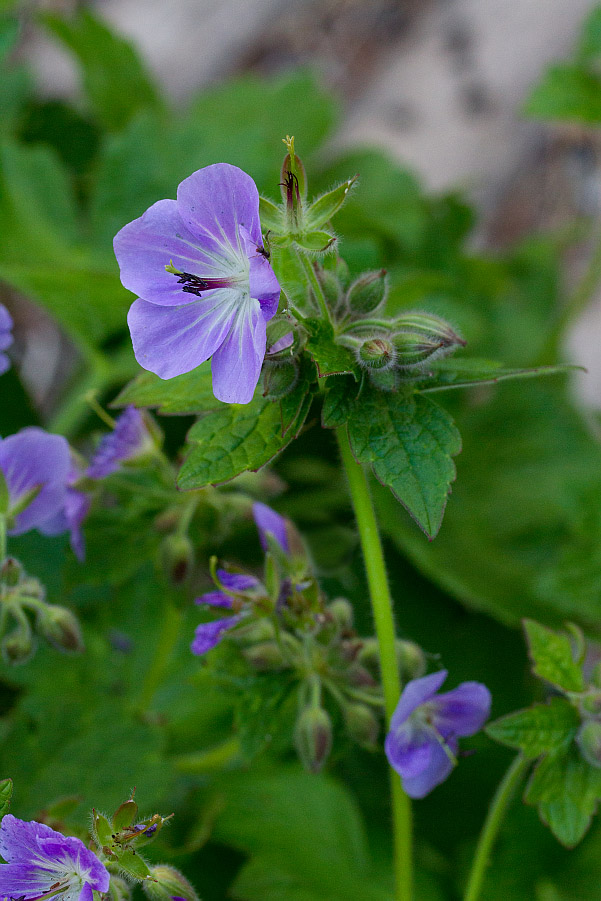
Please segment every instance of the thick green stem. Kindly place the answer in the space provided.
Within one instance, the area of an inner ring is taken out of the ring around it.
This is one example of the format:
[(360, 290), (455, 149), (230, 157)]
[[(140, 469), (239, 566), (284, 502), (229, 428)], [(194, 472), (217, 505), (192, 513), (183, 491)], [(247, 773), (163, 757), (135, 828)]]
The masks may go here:
[(481, 892), (485, 874), (489, 861), (493, 845), (497, 837), (502, 822), (517, 786), (525, 774), (531, 762), (519, 755), (514, 760), (499, 785), (491, 802), (487, 816), (478, 843), (463, 901), (477, 901)]
[[(391, 719), (399, 699), (401, 687), (396, 651), (395, 629), (392, 603), (377, 522), (366, 476), (362, 468), (354, 459), (345, 428), (336, 430), (341, 455), (348, 482), (362, 547), (378, 642), (387, 722)], [(395, 862), (395, 901), (412, 901), (412, 818), (410, 801), (403, 791), (399, 775), (390, 768)]]
[(158, 688), (160, 687), (178, 638), (182, 619), (181, 612), (166, 598), (163, 622), (154, 657), (150, 666), (146, 673), (137, 707), (138, 712), (142, 715), (146, 713)]
[(322, 315), (325, 321), (331, 323), (331, 319), (323, 291), (310, 261), (302, 252), (298, 252), (297, 256), (302, 266), (308, 281), (320, 307)]

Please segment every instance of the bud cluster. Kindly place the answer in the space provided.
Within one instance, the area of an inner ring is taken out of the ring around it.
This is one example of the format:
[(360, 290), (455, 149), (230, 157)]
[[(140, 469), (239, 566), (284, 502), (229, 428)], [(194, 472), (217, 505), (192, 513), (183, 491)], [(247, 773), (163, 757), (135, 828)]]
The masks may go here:
[(18, 561), (13, 557), (6, 557), (0, 567), (0, 648), (3, 659), (9, 665), (24, 663), (35, 653), (37, 636), (59, 650), (76, 653), (84, 650), (83, 640), (78, 620), (72, 612), (65, 607), (46, 603), (44, 586), (36, 579), (27, 575)]
[[(237, 646), (242, 657), (257, 674), (278, 671), (292, 673), (291, 690), (297, 692), (298, 712), (293, 738), (298, 755), (307, 769), (316, 773), (323, 766), (331, 750), (335, 722), (343, 723), (347, 736), (366, 748), (373, 748), (378, 740), (383, 702), (376, 639), (359, 637), (355, 629), (352, 605), (344, 597), (328, 601), (321, 590), (300, 536), (292, 524), (265, 506), (256, 504), (255, 516), (263, 546), (266, 551), (263, 579), (218, 567), (215, 560), (211, 566), (216, 589), (197, 600), (202, 604), (230, 612), (228, 617), (200, 624), (191, 650), (203, 655), (226, 637)], [(398, 642), (399, 670), (403, 681), (421, 675), (425, 665), (422, 651), (412, 643)]]

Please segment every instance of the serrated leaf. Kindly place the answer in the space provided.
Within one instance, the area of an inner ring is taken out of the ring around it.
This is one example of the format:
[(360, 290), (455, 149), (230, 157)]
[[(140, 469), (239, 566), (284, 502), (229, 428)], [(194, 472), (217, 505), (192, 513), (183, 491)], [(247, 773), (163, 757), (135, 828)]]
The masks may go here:
[(358, 462), (370, 464), (378, 480), (389, 488), (408, 511), (429, 538), (435, 537), (439, 530), (451, 485), (455, 478), (455, 468), (452, 457), (461, 451), (461, 438), (450, 415), (441, 407), (419, 394), (404, 394), (400, 392), (380, 392), (367, 387), (357, 400), (347, 424), (348, 433), (354, 456)]
[(308, 319), (303, 321), (303, 326), (310, 332), (306, 347), (317, 367), (320, 378), (330, 375), (352, 374), (358, 379), (359, 369), (353, 354), (348, 348), (335, 343), (333, 330), (330, 324), (320, 319)]
[(423, 393), (431, 393), (439, 391), (462, 388), (480, 384), (496, 384), (505, 380), (532, 378), (565, 373), (583, 368), (578, 366), (566, 365), (548, 366), (514, 369), (508, 368), (497, 362), (477, 359), (448, 358), (434, 361), (428, 368), (430, 377), (419, 384), (419, 390)]
[(9, 812), (13, 789), (13, 782), (11, 778), (0, 780), (0, 821)]
[(137, 407), (156, 407), (161, 414), (190, 414), (223, 407), (223, 403), (216, 399), (213, 393), (210, 361), (208, 361), (192, 371), (168, 380), (162, 380), (153, 373), (143, 372), (125, 387), (110, 406), (121, 407), (131, 404)]
[(581, 667), (574, 661), (572, 647), (569, 638), (565, 634), (556, 632), (532, 620), (523, 620), (529, 647), (529, 651), (533, 664), (533, 672), (538, 676), (565, 691), (580, 692), (584, 690), (584, 682)]
[(114, 33), (87, 9), (81, 9), (77, 15), (69, 18), (56, 15), (45, 15), (42, 20), (50, 32), (76, 55), (82, 68), (85, 91), (97, 117), (109, 131), (117, 131), (123, 128), (139, 109), (150, 107), (157, 109), (161, 107), (161, 102), (156, 88), (132, 44)]
[(546, 72), (542, 80), (534, 89), (527, 100), (524, 109), (527, 115), (542, 119), (563, 120), (595, 124), (601, 122), (601, 78), (595, 73), (574, 64), (552, 65)]
[(314, 231), (322, 228), (336, 213), (341, 208), (345, 201), (353, 184), (359, 176), (355, 176), (320, 197), (311, 204), (306, 215), (308, 229)]
[(485, 731), (494, 740), (513, 748), (520, 749), (526, 757), (535, 758), (547, 752), (556, 750), (569, 742), (573, 739), (580, 724), (580, 718), (575, 708), (566, 700), (559, 698), (552, 698), (549, 704), (538, 704), (505, 716), (486, 726)]
[(193, 426), (188, 435), (191, 450), (179, 472), (178, 485), (183, 491), (226, 482), (245, 471), (255, 471), (267, 463), (290, 443), (302, 426), (310, 405), (305, 402), (294, 425), (283, 436), (280, 404), (266, 400), (258, 394), (248, 405), (224, 405), (219, 409), (208, 413)]
[(322, 427), (327, 428), (337, 428), (345, 424), (350, 416), (357, 397), (358, 385), (353, 379), (340, 377), (336, 377), (328, 380), (322, 410)]
[(601, 795), (601, 769), (593, 767), (581, 758), (574, 746), (566, 751), (557, 752), (546, 757), (539, 763), (533, 773), (525, 793), (526, 803), (537, 805), (541, 819), (547, 824), (557, 839), (567, 847), (575, 847), (587, 831)]

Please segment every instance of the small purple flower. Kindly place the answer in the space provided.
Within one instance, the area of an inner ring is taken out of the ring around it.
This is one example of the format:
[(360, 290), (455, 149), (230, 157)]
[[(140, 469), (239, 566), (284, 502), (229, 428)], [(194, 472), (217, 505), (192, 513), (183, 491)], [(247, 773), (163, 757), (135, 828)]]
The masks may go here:
[(466, 682), (449, 692), (436, 694), (448, 675), (442, 671), (408, 682), (404, 689), (390, 724), (390, 729), (385, 742), (385, 751), (390, 764), (401, 776), (404, 790), (410, 798), (421, 799), (448, 777), (455, 764), (459, 737), (473, 735), (481, 729), (489, 716), (491, 701), (490, 692), (484, 685), (476, 682)]
[(116, 471), (121, 463), (135, 458), (142, 455), (153, 447), (153, 442), (142, 413), (133, 406), (128, 406), (116, 420), (114, 430), (102, 438), (93, 456), (86, 473), (89, 478), (96, 479), (101, 479)]
[(264, 551), (269, 550), (268, 535), (271, 535), (273, 539), (277, 542), (285, 553), (289, 553), (289, 544), (287, 535), (286, 520), (268, 506), (257, 501), (252, 508), (253, 515), (259, 534), (261, 545)]
[(50, 434), (36, 427), (29, 427), (0, 441), (0, 468), (7, 485), (9, 497), (9, 516), (26, 502), (28, 495), (33, 498), (16, 517), (9, 534), (18, 535), (35, 528), (41, 531), (64, 509), (69, 475), (71, 468), (71, 455), (68, 443), (62, 436)]
[(46, 535), (56, 535), (66, 531), (70, 531), (70, 545), (77, 559), (81, 562), (85, 559), (85, 541), (82, 528), (83, 523), (89, 511), (91, 500), (88, 496), (74, 486), (85, 474), (76, 458), (72, 455), (70, 471), (68, 477), (63, 507), (55, 516), (40, 525), (39, 530)]
[(0, 866), (0, 897), (23, 898), (28, 901), (50, 894), (52, 898), (64, 901), (93, 901), (93, 891), (108, 892), (110, 877), (104, 865), (78, 838), (64, 836), (46, 825), (35, 822), (24, 822), (7, 813), (2, 821), (0, 829), (0, 853), (7, 863)]
[(13, 325), (12, 318), (4, 305), (0, 304), (0, 376), (10, 368), (10, 359), (4, 352), (12, 345), (13, 341), (12, 329)]
[[(260, 586), (259, 581), (253, 576), (237, 573), (231, 573), (219, 568), (216, 575), (225, 591), (220, 590), (206, 593), (195, 600), (196, 604), (232, 610), (233, 606), (233, 600), (226, 592), (226, 590), (235, 594), (253, 590)], [(191, 645), (192, 652), (198, 655), (202, 655), (216, 646), (221, 640), (226, 632), (232, 628), (244, 618), (246, 611), (242, 613), (206, 623), (202, 623), (196, 628), (194, 640)]]
[(224, 402), (247, 403), (252, 399), (266, 351), (266, 322), (276, 314), (281, 289), (267, 259), (262, 253), (258, 190), (251, 177), (233, 165), (221, 163), (198, 170), (178, 185), (177, 200), (160, 200), (140, 217), (127, 225), (115, 236), (114, 245), (124, 287), (138, 295), (129, 312), (128, 319), (135, 355), (141, 366), (166, 380), (190, 371), (212, 356), (213, 389), (216, 397)]

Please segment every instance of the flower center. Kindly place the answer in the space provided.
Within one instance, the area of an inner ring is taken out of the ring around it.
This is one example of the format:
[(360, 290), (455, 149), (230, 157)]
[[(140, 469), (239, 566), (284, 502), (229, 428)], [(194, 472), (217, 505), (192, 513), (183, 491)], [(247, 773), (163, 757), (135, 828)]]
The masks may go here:
[(182, 285), (182, 291), (199, 296), (206, 291), (221, 288), (230, 288), (236, 286), (237, 279), (230, 277), (220, 277), (216, 278), (208, 277), (201, 277), (185, 272), (180, 272), (177, 283)]

